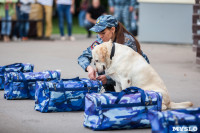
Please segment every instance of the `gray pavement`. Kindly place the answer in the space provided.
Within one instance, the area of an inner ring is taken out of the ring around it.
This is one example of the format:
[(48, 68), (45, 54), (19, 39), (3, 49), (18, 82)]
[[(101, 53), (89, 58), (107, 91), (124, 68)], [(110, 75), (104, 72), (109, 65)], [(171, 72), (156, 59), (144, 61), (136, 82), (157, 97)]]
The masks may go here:
[[(56, 40), (54, 41), (39, 41), (17, 42), (4, 43), (0, 41), (0, 65), (4, 65), (18, 62), (31, 63), (35, 64), (35, 71), (52, 70), (59, 69), (61, 70), (62, 78), (72, 78), (77, 76), (82, 77), (87, 77), (87, 75), (77, 63), (77, 58), (95, 39), (94, 37), (90, 39), (86, 39), (85, 36), (80, 35), (76, 35), (76, 41), (73, 42)], [(142, 44), (142, 49), (149, 57), (151, 64), (163, 79), (169, 91), (172, 101), (178, 102), (185, 101), (191, 101), (194, 103), (194, 107), (200, 107), (200, 66), (196, 65), (195, 60), (195, 52), (192, 51), (192, 45), (178, 45), (156, 44)], [(18, 133), (65, 133), (69, 132), (74, 133), (88, 133), (93, 131), (83, 127), (83, 112), (73, 112), (51, 113), (42, 113), (34, 111), (34, 101), (30, 100), (3, 100), (3, 91), (0, 91), (0, 133), (9, 133), (13, 132)], [(136, 130), (126, 130), (104, 131), (107, 132), (123, 132), (150, 133), (152, 129), (138, 129)]]

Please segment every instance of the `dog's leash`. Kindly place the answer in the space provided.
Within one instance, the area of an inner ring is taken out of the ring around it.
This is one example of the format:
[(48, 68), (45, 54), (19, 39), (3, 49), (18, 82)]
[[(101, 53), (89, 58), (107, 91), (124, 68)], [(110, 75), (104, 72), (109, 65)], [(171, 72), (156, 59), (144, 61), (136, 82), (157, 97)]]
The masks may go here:
[(112, 60), (113, 55), (114, 57), (115, 51), (115, 44), (116, 43), (112, 42), (113, 45), (112, 46), (110, 58)]

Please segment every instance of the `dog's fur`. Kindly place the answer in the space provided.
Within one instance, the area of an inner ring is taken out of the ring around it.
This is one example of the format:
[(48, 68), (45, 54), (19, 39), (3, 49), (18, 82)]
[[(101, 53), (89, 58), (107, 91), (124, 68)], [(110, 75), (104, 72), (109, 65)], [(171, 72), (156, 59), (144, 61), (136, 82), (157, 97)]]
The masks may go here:
[(170, 101), (170, 97), (169, 97), (167, 89), (163, 81), (157, 73), (146, 61), (142, 56), (127, 46), (120, 44), (115, 43), (115, 53), (111, 61), (110, 56), (112, 47), (112, 43), (113, 42), (109, 41), (95, 47), (92, 51), (93, 61), (95, 62), (97, 71), (101, 73), (105, 70), (106, 74), (107, 75), (111, 77), (116, 83), (119, 88), (115, 87), (115, 91), (118, 92), (127, 88), (131, 86), (136, 86), (143, 89), (144, 90), (152, 90), (161, 93), (163, 98), (162, 103), (162, 110), (171, 109), (185, 108), (190, 107), (193, 105), (191, 102), (187, 102), (175, 103)]

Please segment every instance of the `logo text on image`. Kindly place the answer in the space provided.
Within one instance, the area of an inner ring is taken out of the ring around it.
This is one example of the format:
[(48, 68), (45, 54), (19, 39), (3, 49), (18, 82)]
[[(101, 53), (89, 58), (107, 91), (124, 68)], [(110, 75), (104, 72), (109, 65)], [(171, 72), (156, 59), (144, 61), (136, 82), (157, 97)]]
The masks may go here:
[(172, 131), (189, 131), (194, 132), (198, 130), (199, 129), (195, 126), (191, 127), (189, 127), (181, 126), (183, 127), (179, 126), (174, 126), (176, 127), (172, 127)]

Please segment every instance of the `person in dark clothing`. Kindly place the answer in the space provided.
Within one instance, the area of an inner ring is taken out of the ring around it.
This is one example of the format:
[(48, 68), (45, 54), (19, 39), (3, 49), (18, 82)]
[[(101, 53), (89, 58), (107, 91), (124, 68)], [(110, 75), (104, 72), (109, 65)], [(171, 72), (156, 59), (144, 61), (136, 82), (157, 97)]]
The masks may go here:
[(97, 18), (102, 15), (106, 13), (106, 12), (105, 8), (101, 5), (100, 4), (100, 0), (93, 0), (92, 2), (92, 6), (89, 7), (86, 14), (86, 18), (84, 23), (84, 27), (85, 27), (88, 33), (88, 38), (92, 37), (91, 36), (91, 31), (88, 30), (95, 25), (96, 21)]

